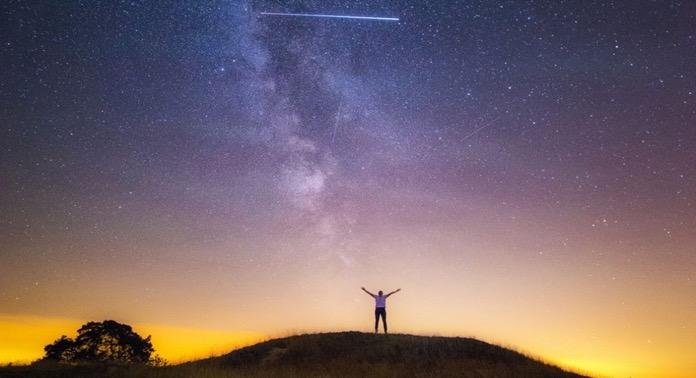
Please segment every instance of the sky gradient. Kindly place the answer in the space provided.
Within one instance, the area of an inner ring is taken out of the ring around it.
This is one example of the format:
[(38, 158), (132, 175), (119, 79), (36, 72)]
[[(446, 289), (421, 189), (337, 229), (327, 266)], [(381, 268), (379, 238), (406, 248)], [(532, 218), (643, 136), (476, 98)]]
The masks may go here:
[[(154, 348), (175, 362), (268, 337), (306, 331), (371, 330), (373, 302), (361, 290), (403, 290), (388, 300), (391, 331), (474, 337), (514, 347), (568, 367), (604, 375), (686, 377), (696, 371), (696, 112), (696, 3), (675, 1), (549, 1), (381, 2), (333, 1), (182, 1), (165, 8), (151, 2), (2, 2), (0, 119), (0, 362), (27, 361), (41, 356), (41, 346), (89, 320), (115, 319), (152, 335)], [(312, 13), (399, 18), (399, 22), (269, 16), (261, 12)]]

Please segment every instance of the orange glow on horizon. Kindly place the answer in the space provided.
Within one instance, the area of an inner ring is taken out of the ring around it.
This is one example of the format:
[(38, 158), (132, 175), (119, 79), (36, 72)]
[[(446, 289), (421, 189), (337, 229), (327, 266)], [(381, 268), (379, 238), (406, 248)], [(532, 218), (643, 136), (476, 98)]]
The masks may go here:
[[(132, 324), (134, 330), (144, 337), (151, 334), (156, 354), (164, 358), (170, 363), (178, 363), (223, 354), (246, 345), (250, 345), (265, 339), (263, 335), (251, 332), (234, 332), (219, 330), (190, 328), (153, 324)], [(43, 356), (43, 347), (63, 335), (74, 337), (77, 329), (87, 321), (54, 317), (44, 317), (25, 315), (0, 315), (0, 364), (27, 364), (38, 359)]]
[[(683, 366), (669, 365), (673, 356), (657, 355), (653, 349), (638, 349), (623, 353), (600, 348), (593, 350), (579, 348), (573, 353), (562, 352), (553, 346), (531, 341), (516, 345), (512, 345), (481, 336), (473, 336), (484, 340), (502, 345), (567, 369), (599, 377), (619, 377), (623, 376), (642, 377), (688, 377), (683, 371), (689, 371), (688, 361), (681, 361)], [(250, 345), (271, 338), (260, 333), (190, 328), (152, 324), (133, 325), (136, 331), (142, 335), (152, 335), (152, 340), (157, 354), (163, 357), (170, 363), (178, 363), (223, 354), (243, 346)], [(74, 336), (75, 331), (84, 321), (65, 318), (24, 315), (0, 315), (0, 364), (27, 364), (43, 356), (43, 346), (51, 342), (63, 334)], [(399, 330), (405, 333), (428, 334), (414, 329)], [(643, 355), (644, 359), (638, 365), (635, 359), (629, 355)], [(597, 349), (606, 355), (602, 358), (598, 358)], [(442, 336), (458, 336), (443, 332)], [(525, 343), (528, 348), (518, 348)]]

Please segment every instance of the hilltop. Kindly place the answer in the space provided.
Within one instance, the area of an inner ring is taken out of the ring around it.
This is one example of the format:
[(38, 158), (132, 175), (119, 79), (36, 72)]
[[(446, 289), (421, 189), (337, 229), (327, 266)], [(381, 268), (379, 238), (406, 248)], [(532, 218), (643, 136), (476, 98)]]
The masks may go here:
[(0, 376), (51, 376), (90, 377), (94, 376), (169, 377), (312, 377), (537, 377), (583, 377), (511, 350), (471, 338), (449, 337), (432, 337), (401, 334), (379, 335), (356, 332), (342, 332), (299, 335), (272, 340), (235, 350), (228, 354), (173, 366), (157, 368), (110, 366), (39, 366), (4, 368), (0, 369)]
[(180, 369), (180, 373), (206, 370), (210, 371), (231, 372), (244, 376), (276, 376), (297, 377), (308, 376), (401, 377), (406, 376), (429, 377), (582, 377), (580, 375), (569, 372), (508, 349), (471, 338), (449, 337), (432, 337), (401, 334), (378, 335), (358, 332), (343, 332), (300, 335), (267, 341), (237, 350), (225, 355), (180, 365), (171, 369)]

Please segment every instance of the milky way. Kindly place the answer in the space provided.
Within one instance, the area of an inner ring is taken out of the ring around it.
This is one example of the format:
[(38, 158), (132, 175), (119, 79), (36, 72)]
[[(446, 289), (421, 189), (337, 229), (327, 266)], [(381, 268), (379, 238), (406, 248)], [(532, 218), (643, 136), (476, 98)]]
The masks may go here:
[[(403, 287), (394, 327), (416, 332), (481, 336), (524, 347), (575, 366), (601, 369), (608, 374), (638, 375), (642, 372), (688, 371), (696, 357), (682, 351), (673, 362), (668, 356), (696, 334), (696, 163), (696, 5), (686, 1), (536, 1), (393, 2), (333, 1), (279, 2), (214, 1), (205, 3), (184, 1), (163, 8), (152, 2), (2, 2), (0, 89), (0, 308), (2, 313), (79, 318), (112, 317), (133, 321), (267, 332), (356, 328), (363, 324), (360, 286), (388, 290)], [(391, 22), (362, 19), (268, 16), (261, 12), (399, 18)], [(662, 352), (654, 365), (639, 365)], [(506, 314), (519, 313), (515, 328)], [(426, 311), (447, 307), (447, 316)]]

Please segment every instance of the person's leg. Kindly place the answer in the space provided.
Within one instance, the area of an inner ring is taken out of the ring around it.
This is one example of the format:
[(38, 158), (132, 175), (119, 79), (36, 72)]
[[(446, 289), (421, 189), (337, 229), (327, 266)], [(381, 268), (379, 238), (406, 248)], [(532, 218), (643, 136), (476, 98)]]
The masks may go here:
[(376, 308), (375, 311), (375, 333), (379, 332), (378, 331), (378, 326), (379, 318), (380, 314), (379, 309)]
[(383, 309), (382, 313), (382, 317), (384, 332), (386, 335), (387, 331), (387, 316), (386, 309)]

